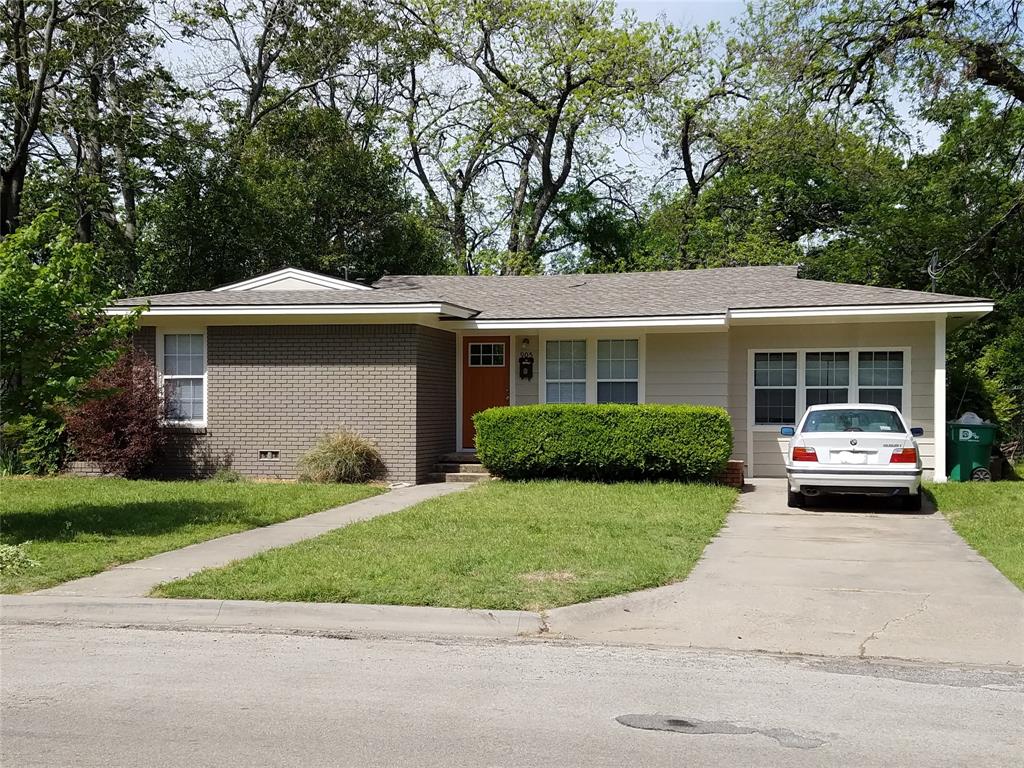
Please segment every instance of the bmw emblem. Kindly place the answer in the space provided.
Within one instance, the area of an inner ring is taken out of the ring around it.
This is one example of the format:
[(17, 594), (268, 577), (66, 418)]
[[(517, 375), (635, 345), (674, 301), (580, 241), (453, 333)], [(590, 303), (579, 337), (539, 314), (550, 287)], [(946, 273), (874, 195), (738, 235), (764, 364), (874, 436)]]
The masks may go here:
[(855, 446), (857, 445), (858, 441), (855, 439), (851, 439), (850, 441), (850, 445)]

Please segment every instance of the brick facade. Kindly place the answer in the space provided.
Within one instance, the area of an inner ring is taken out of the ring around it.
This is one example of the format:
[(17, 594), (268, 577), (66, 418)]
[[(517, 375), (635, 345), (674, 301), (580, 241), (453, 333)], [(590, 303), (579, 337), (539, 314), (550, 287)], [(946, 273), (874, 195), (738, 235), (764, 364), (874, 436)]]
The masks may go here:
[[(223, 467), (254, 477), (295, 478), (298, 459), (324, 434), (343, 427), (376, 443), (391, 481), (423, 481), (440, 454), (453, 449), (455, 441), (455, 334), (417, 325), (293, 325), (289, 326), (211, 326), (207, 328), (207, 426), (201, 430), (172, 429), (173, 437), (158, 470), (166, 476), (207, 475)], [(135, 344), (155, 356), (155, 329), (141, 328)], [(260, 460), (259, 451), (279, 451), (278, 460)]]

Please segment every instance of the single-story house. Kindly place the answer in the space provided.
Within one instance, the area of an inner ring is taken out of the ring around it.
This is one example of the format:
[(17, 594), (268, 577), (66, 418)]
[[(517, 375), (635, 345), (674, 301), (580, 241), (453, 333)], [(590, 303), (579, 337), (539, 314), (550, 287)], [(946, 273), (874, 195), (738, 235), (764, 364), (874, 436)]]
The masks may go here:
[(735, 454), (751, 477), (783, 476), (786, 445), (779, 426), (794, 424), (807, 404), (850, 401), (898, 405), (911, 423), (927, 430), (920, 443), (926, 468), (938, 481), (945, 478), (946, 332), (992, 311), (991, 300), (803, 279), (791, 265), (641, 273), (520, 276), (388, 276), (368, 285), (290, 268), (211, 290), (124, 299), (107, 310), (114, 315), (144, 304), (136, 341), (155, 361), (165, 394), (167, 427), (176, 435), (162, 469), (168, 474), (195, 474), (223, 464), (249, 476), (294, 477), (298, 458), (324, 434), (342, 426), (376, 442), (392, 481), (423, 482), (442, 454), (474, 449), (472, 414), (491, 406), (552, 402), (697, 403), (724, 407), (732, 415)]

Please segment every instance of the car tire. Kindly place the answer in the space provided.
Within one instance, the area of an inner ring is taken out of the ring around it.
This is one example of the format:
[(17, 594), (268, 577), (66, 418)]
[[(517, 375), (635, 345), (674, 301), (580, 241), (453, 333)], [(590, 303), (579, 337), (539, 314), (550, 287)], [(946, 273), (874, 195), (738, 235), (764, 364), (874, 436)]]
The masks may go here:
[(918, 512), (922, 510), (922, 493), (919, 492), (902, 497), (902, 507), (905, 511)]
[(805, 503), (805, 498), (803, 493), (790, 490), (788, 490), (787, 499), (787, 506), (790, 508), (801, 508)]

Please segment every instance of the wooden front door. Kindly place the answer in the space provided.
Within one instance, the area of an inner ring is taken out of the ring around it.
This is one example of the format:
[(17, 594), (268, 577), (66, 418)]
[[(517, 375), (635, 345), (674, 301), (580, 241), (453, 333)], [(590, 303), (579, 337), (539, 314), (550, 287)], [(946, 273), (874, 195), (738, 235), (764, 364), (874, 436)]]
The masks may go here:
[(475, 448), (475, 432), (472, 420), (474, 414), (491, 407), (509, 405), (509, 359), (511, 351), (508, 336), (474, 336), (463, 338), (462, 449), (471, 449)]

